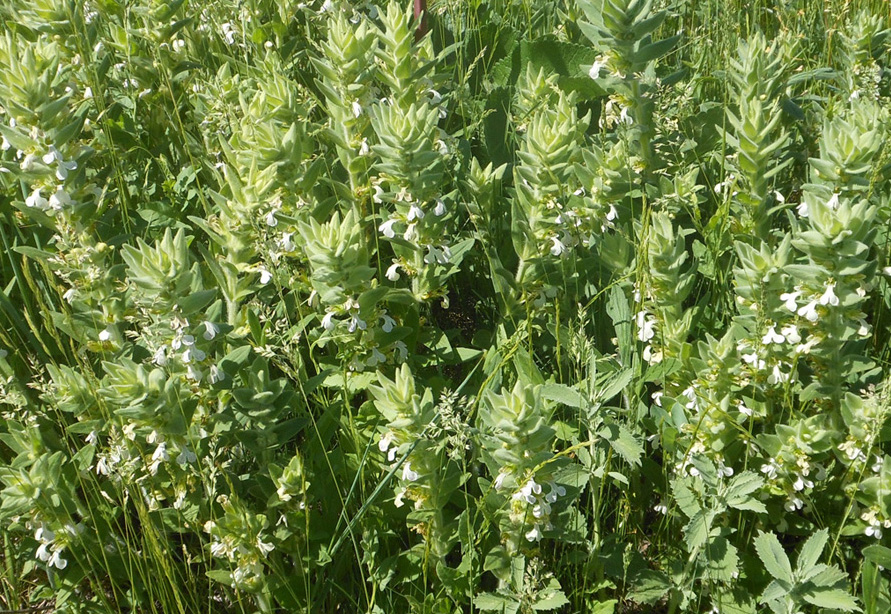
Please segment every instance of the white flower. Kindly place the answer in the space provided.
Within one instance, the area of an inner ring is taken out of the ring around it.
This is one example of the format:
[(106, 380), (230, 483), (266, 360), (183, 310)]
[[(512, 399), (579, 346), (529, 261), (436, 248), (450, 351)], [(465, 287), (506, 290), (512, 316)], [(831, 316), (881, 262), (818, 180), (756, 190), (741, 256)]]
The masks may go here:
[(834, 291), (835, 283), (831, 282), (826, 285), (826, 288), (823, 294), (819, 299), (819, 303), (824, 306), (827, 305), (836, 306), (839, 304), (839, 300), (837, 296)]
[(808, 321), (812, 322), (816, 322), (819, 316), (816, 310), (817, 304), (817, 300), (812, 300), (806, 305), (798, 309), (797, 314), (800, 316), (805, 317)]
[(776, 324), (772, 324), (769, 329), (767, 333), (763, 336), (762, 341), (763, 344), (766, 345), (773, 343), (781, 344), (785, 342), (785, 337), (782, 335), (777, 333), (775, 329)]
[(77, 293), (76, 289), (72, 287), (67, 290), (63, 295), (63, 299), (70, 304), (71, 304), (76, 297)]
[(766, 475), (770, 480), (775, 480), (778, 474), (779, 466), (774, 459), (771, 459), (770, 462), (761, 466), (760, 471)]
[(403, 467), (402, 478), (403, 480), (413, 482), (418, 480), (420, 476), (417, 472), (411, 469), (411, 463), (407, 461)]
[(554, 482), (550, 482), (549, 484), (551, 491), (546, 495), (546, 500), (548, 503), (552, 503), (556, 502), (558, 498), (566, 495), (566, 489), (561, 485), (559, 485)]
[(655, 405), (662, 408), (662, 399), (664, 395), (664, 391), (657, 391), (650, 395)]
[(260, 283), (263, 285), (267, 285), (272, 278), (272, 275), (266, 268), (261, 268), (259, 272), (260, 272)]
[(797, 496), (793, 496), (783, 505), (787, 512), (793, 512), (802, 509), (803, 505), (803, 500)]
[(786, 382), (790, 380), (791, 374), (787, 374), (782, 371), (779, 364), (773, 366), (771, 375), (769, 376), (767, 380), (769, 384), (774, 385)]
[(615, 204), (610, 203), (608, 212), (606, 216), (606, 221), (611, 222), (618, 218), (618, 213), (614, 205)]
[(417, 228), (415, 223), (409, 223), (403, 235), (403, 239), (407, 241), (414, 241), (418, 238)]
[(415, 220), (419, 220), (424, 218), (425, 214), (421, 208), (414, 202), (410, 207), (409, 211), (407, 215), (407, 219), (410, 223)]
[(392, 227), (397, 223), (398, 219), (388, 219), (379, 226), (379, 230), (385, 237), (389, 238), (393, 238), (395, 236), (395, 232)]
[(744, 415), (750, 417), (753, 415), (753, 411), (750, 407), (749, 409), (742, 401), (738, 401), (738, 411)]
[(282, 237), (278, 241), (278, 243), (282, 248), (285, 252), (291, 252), (296, 250), (296, 246), (292, 240), (293, 232), (289, 232), (287, 233), (283, 233)]
[(588, 74), (590, 78), (595, 80), (599, 78), (601, 70), (607, 66), (608, 61), (606, 57), (600, 54), (595, 60), (595, 61), (589, 70)]
[(780, 298), (784, 303), (784, 307), (791, 312), (795, 312), (797, 308), (797, 304), (796, 300), (801, 294), (801, 290), (793, 292), (781, 294)]
[(99, 340), (103, 342), (109, 341), (112, 338), (113, 330), (110, 324), (98, 334)]
[(398, 450), (398, 446), (391, 448), (389, 447), (395, 440), (395, 433), (388, 431), (382, 435), (378, 445), (380, 452), (387, 452), (388, 461), (392, 462), (395, 458)]
[(370, 152), (370, 147), (367, 138), (363, 138), (360, 144), (358, 152), (359, 156), (367, 156)]
[(655, 331), (654, 329), (656, 322), (655, 318), (651, 317), (647, 317), (648, 315), (646, 311), (639, 311), (636, 316), (636, 321), (638, 329), (638, 339), (643, 342), (646, 342), (652, 339), (655, 335)]
[(65, 190), (61, 186), (57, 188), (55, 193), (50, 196), (49, 203), (50, 208), (57, 211), (61, 210), (65, 207), (73, 204), (72, 200)]
[(782, 329), (781, 332), (788, 342), (793, 344), (798, 343), (802, 340), (799, 332), (797, 328), (794, 324), (790, 324)]
[(60, 547), (58, 549), (54, 549), (52, 556), (49, 562), (49, 566), (54, 566), (61, 570), (67, 566), (67, 560), (61, 557), (61, 551), (64, 549)]
[(278, 223), (276, 216), (276, 211), (273, 209), (266, 215), (265, 220), (266, 225), (270, 227), (275, 227)]
[(358, 101), (354, 100), (351, 104), (351, 109), (353, 114), (355, 118), (359, 118), (364, 110), (361, 105)]
[(208, 321), (203, 322), (205, 330), (203, 334), (204, 340), (210, 340), (214, 339), (219, 332), (219, 327), (215, 324)]
[(831, 210), (836, 211), (839, 205), (839, 194), (834, 192), (832, 196), (827, 203), (827, 207)]
[(532, 512), (533, 516), (537, 519), (539, 519), (551, 513), (551, 506), (546, 502), (540, 502), (534, 506)]
[(184, 351), (182, 357), (182, 361), (187, 364), (191, 363), (193, 360), (199, 362), (206, 358), (206, 353), (203, 351), (197, 348), (190, 347), (190, 348)]
[(225, 375), (224, 371), (214, 364), (210, 366), (209, 372), (209, 376), (208, 380), (210, 384), (215, 384), (225, 379)]
[(36, 188), (26, 199), (25, 204), (29, 207), (36, 208), (45, 212), (48, 208), (48, 200), (42, 197), (40, 188)]
[(440, 217), (446, 213), (446, 207), (445, 203), (442, 199), (436, 198), (436, 205), (434, 209), (434, 215)]
[(807, 480), (804, 476), (799, 475), (796, 480), (793, 484), (793, 489), (796, 491), (801, 491), (807, 488), (813, 488), (814, 484), (811, 480)]
[(884, 462), (881, 456), (875, 455), (873, 464), (871, 467), (872, 473), (880, 473), (883, 467)]
[(881, 539), (882, 535), (882, 531), (880, 527), (871, 525), (865, 529), (865, 535), (874, 537), (877, 539)]
[(778, 190), (774, 190), (773, 194), (775, 198), (778, 203), (783, 203), (785, 202), (785, 198), (782, 193)]
[(190, 364), (187, 368), (187, 377), (191, 380), (195, 382), (200, 382), (203, 376), (203, 372), (195, 366)]
[(273, 550), (274, 550), (274, 546), (271, 543), (263, 542), (260, 536), (258, 534), (256, 541), (257, 548), (261, 553), (264, 556)]
[(406, 488), (400, 488), (395, 491), (395, 495), (394, 503), (395, 507), (400, 508), (405, 504), (403, 500), (406, 493)]
[(512, 496), (512, 499), (517, 500), (523, 500), (530, 504), (535, 504), (537, 501), (537, 495), (540, 495), (542, 491), (542, 486), (535, 482), (534, 478), (530, 478), (523, 487)]
[(653, 510), (663, 515), (667, 515), (668, 511), (668, 507), (663, 503), (661, 503), (654, 506)]
[(75, 160), (65, 161), (61, 153), (56, 148), (54, 145), (50, 145), (48, 153), (43, 156), (43, 162), (48, 165), (54, 162), (57, 164), (56, 176), (58, 180), (63, 181), (67, 178), (68, 172), (77, 168), (77, 164)]
[(169, 454), (166, 448), (166, 442), (162, 441), (157, 447), (152, 456), (151, 459), (154, 463), (167, 462), (169, 459)]
[(451, 253), (449, 247), (444, 245), (442, 248), (438, 248), (432, 245), (427, 245), (428, 254), (424, 256), (424, 262), (428, 264), (438, 263), (439, 264), (447, 264), (451, 257)]
[(322, 318), (322, 326), (324, 329), (329, 331), (334, 329), (336, 322), (332, 320), (334, 316), (334, 312), (329, 312)]
[(802, 201), (796, 208), (798, 215), (803, 218), (809, 218), (809, 209), (808, 205), (806, 201)]
[(550, 249), (550, 253), (554, 256), (558, 257), (567, 251), (567, 247), (561, 240), (556, 237), (551, 238), (553, 244)]
[(387, 270), (385, 275), (387, 279), (394, 282), (400, 279), (400, 274), (397, 272), (401, 265), (397, 262), (394, 262)]
[(350, 323), (348, 329), (350, 333), (354, 333), (357, 329), (365, 331), (367, 327), (366, 322), (359, 317), (358, 314), (352, 314)]
[(496, 491), (500, 491), (503, 487), (505, 479), (509, 476), (509, 472), (502, 469), (495, 478), (494, 483), (494, 487)]
[(530, 542), (535, 542), (540, 540), (542, 536), (540, 529), (540, 525), (536, 524), (533, 529), (525, 534), (526, 539)]
[(176, 462), (182, 466), (193, 463), (197, 462), (197, 455), (191, 450), (187, 447), (184, 446), (180, 453), (177, 457)]
[(366, 360), (366, 365), (372, 368), (376, 367), (378, 364), (382, 364), (386, 363), (386, 357), (376, 346), (372, 348), (372, 356)]
[(383, 331), (387, 333), (391, 332), (396, 324), (396, 321), (391, 317), (385, 313), (380, 316), (380, 318), (383, 322), (381, 327)]
[(408, 354), (408, 350), (406, 344), (401, 340), (399, 340), (394, 343), (395, 353), (397, 358), (399, 362), (404, 362), (407, 358)]
[(642, 353), (642, 357), (648, 364), (652, 365), (657, 364), (661, 362), (663, 358), (663, 354), (661, 350), (653, 352), (653, 348), (651, 345), (647, 345), (644, 349)]

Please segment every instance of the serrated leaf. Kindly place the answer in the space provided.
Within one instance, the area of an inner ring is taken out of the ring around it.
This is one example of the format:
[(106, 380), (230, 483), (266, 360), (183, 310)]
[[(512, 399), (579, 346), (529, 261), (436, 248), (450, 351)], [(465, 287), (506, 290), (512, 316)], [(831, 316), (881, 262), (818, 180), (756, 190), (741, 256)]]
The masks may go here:
[(581, 408), (587, 405), (586, 399), (579, 391), (562, 384), (551, 383), (542, 386), (541, 391), (542, 397), (574, 408)]
[(607, 440), (616, 452), (629, 464), (638, 466), (642, 463), (640, 459), (643, 454), (644, 450), (638, 441), (630, 431), (624, 425), (616, 424), (609, 424), (599, 431), (598, 435)]
[(796, 568), (796, 572), (800, 575), (816, 565), (822, 553), (828, 538), (828, 530), (824, 528), (813, 534), (806, 542), (802, 548), (797, 561)]
[(677, 504), (685, 515), (690, 519), (703, 509), (698, 497), (694, 491), (690, 488), (688, 479), (675, 479), (671, 484), (673, 495)]
[(659, 571), (650, 569), (643, 569), (635, 575), (631, 581), (631, 589), (629, 593), (629, 598), (636, 602), (644, 604), (651, 604), (660, 600), (671, 587), (669, 579), (667, 575)]
[(745, 471), (733, 478), (730, 482), (727, 489), (726, 496), (728, 505), (734, 505), (730, 502), (739, 499), (747, 499), (750, 494), (758, 490), (763, 485), (764, 481), (762, 477), (750, 471)]
[(709, 536), (711, 523), (713, 516), (711, 512), (702, 511), (694, 515), (684, 529), (688, 551), (691, 551), (705, 543)]
[(474, 604), (477, 609), (482, 610), (496, 610), (504, 612), (511, 612), (515, 611), (519, 604), (518, 603), (503, 596), (490, 593), (483, 593), (474, 597)]
[(804, 594), (804, 600), (818, 607), (823, 608), (851, 612), (860, 611), (856, 599), (847, 592), (841, 589), (823, 589), (818, 591)]
[(709, 576), (712, 580), (729, 582), (734, 578), (734, 573), (738, 571), (739, 559), (737, 549), (723, 537), (715, 537), (710, 540), (704, 552), (707, 562), (707, 568)]
[(770, 575), (777, 579), (789, 584), (793, 583), (792, 567), (788, 558), (778, 539), (775, 534), (762, 532), (754, 540), (755, 547), (759, 557)]

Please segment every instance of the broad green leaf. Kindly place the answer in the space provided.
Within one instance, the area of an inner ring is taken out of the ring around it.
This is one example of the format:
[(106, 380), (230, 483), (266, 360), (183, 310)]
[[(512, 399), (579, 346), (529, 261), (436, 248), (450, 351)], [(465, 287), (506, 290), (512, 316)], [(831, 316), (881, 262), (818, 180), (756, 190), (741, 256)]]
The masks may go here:
[(805, 601), (821, 608), (840, 610), (845, 612), (860, 611), (860, 609), (857, 605), (857, 600), (847, 592), (841, 589), (820, 589), (820, 590), (804, 594)]
[(581, 408), (587, 405), (587, 401), (583, 395), (578, 391), (563, 384), (550, 383), (542, 386), (541, 391), (542, 397), (575, 408)]
[(862, 553), (866, 559), (875, 563), (887, 569), (891, 569), (891, 548), (875, 544), (867, 547), (863, 549)]
[(644, 449), (632, 433), (624, 425), (616, 424), (609, 424), (599, 431), (598, 435), (607, 440), (616, 452), (628, 463), (635, 466), (640, 466)]
[(796, 573), (800, 575), (816, 565), (822, 553), (828, 538), (828, 530), (824, 528), (813, 534), (806, 542), (802, 548), (797, 560), (796, 569)]
[(754, 540), (755, 547), (759, 557), (770, 575), (777, 579), (790, 584), (793, 583), (792, 567), (786, 554), (775, 534), (762, 532)]

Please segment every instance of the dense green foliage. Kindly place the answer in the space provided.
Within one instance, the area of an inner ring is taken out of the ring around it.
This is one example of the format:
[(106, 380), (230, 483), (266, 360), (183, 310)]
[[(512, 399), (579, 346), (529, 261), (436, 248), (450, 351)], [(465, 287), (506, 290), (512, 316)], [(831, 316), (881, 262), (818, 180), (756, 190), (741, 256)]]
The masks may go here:
[(0, 433), (0, 610), (66, 612), (536, 612), (888, 612), (891, 518), (889, 343), (891, 336), (891, 169), (887, 148), (891, 102), (889, 8), (881, 1), (430, 0), (424, 35), (408, 3), (142, 0), (2, 0), (0, 9)]

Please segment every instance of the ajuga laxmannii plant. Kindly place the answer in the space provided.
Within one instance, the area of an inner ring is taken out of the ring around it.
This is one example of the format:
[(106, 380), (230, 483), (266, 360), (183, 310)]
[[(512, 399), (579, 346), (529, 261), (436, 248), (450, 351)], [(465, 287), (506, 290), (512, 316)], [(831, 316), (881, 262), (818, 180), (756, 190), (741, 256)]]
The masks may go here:
[(891, 608), (891, 462), (888, 457), (889, 222), (887, 16), (875, 1), (778, 4), (746, 21), (727, 0), (671, 4), (642, 0), (549, 0), (419, 3), (427, 27), (409, 3), (343, 0), (195, 4), (138, 0), (128, 4), (4, 1), (0, 10), (0, 365), (0, 610), (78, 612), (572, 612), (748, 613), (885, 612)]

